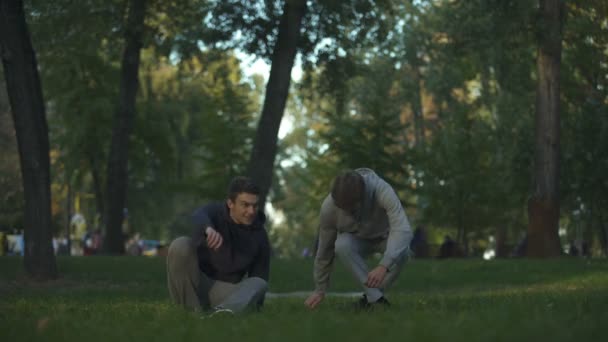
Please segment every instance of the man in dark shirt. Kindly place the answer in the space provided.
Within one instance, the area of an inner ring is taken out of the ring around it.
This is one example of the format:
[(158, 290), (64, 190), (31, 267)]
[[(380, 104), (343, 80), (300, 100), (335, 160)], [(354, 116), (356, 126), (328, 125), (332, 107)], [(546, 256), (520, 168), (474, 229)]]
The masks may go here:
[(236, 177), (231, 181), (226, 202), (210, 203), (196, 210), (193, 215), (194, 229), (192, 237), (179, 237), (170, 244), (167, 257), (167, 269), (169, 293), (174, 303), (194, 310), (209, 309), (218, 312), (240, 312), (250, 309), (258, 309), (262, 306), (266, 291), (269, 274), (270, 247), (267, 234), (264, 227), (265, 215), (258, 210), (259, 188), (247, 177)]

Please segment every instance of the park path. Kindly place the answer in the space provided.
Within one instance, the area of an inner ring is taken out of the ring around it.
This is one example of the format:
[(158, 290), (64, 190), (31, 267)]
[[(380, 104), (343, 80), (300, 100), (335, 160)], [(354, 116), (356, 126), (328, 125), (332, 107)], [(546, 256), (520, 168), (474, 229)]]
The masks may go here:
[[(311, 291), (296, 291), (292, 292), (279, 292), (281, 293), (273, 292), (269, 292), (266, 294), (266, 298), (305, 298), (311, 294)], [(327, 292), (325, 296), (332, 297), (342, 297), (353, 298), (361, 296), (362, 292)]]

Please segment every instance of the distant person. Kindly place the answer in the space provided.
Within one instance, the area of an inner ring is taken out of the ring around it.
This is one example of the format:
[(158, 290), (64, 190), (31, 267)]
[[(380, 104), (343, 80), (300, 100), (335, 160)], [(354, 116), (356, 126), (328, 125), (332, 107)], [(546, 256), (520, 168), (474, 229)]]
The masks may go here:
[(449, 235), (445, 235), (444, 240), (441, 246), (440, 247), (439, 254), (439, 258), (450, 258), (458, 256), (457, 244), (456, 243)]
[(591, 253), (590, 249), (589, 244), (586, 240), (583, 240), (581, 243), (581, 256), (587, 257), (591, 257)]
[(424, 258), (429, 256), (429, 247), (426, 230), (424, 226), (421, 226), (415, 230), (410, 244), (410, 248), (413, 254), (417, 258)]
[[(314, 309), (322, 302), (329, 286), (329, 280), (335, 254), (354, 276), (358, 284), (363, 288), (364, 294), (355, 304), (356, 309), (371, 309), (377, 307), (387, 307), (389, 303), (385, 296), (385, 292), (391, 283), (395, 281), (408, 256), (409, 247), (412, 236), (410, 225), (400, 201), (392, 187), (371, 169), (363, 168), (343, 172), (334, 179), (331, 191), (322, 204), (320, 212), (320, 222), (318, 240), (318, 247), (314, 263), (314, 273), (315, 291), (304, 301), (307, 308)], [(376, 252), (382, 253), (382, 257), (378, 265), (369, 271), (364, 259)]]
[(16, 255), (24, 256), (25, 255), (25, 251), (24, 232), (19, 230), (18, 235), (16, 235), (15, 244), (15, 249)]
[(84, 256), (88, 256), (93, 255), (92, 242), (92, 233), (88, 231), (82, 236), (82, 241), (81, 239), (82, 244), (83, 254)]
[(167, 251), (168, 247), (167, 245), (163, 243), (159, 243), (156, 247), (156, 256), (166, 257), (167, 255)]
[(573, 256), (590, 257), (591, 253), (588, 242), (586, 240), (578, 239), (574, 240), (576, 241), (570, 241), (570, 247), (568, 251), (568, 255)]
[(303, 258), (307, 258), (311, 256), (311, 252), (309, 248), (308, 247), (304, 247), (302, 250), (301, 255)]
[(58, 255), (57, 254), (59, 247), (59, 239), (57, 237), (53, 237), (52, 240), (52, 244), (54, 255)]
[(571, 256), (577, 256), (579, 255), (579, 251), (574, 240), (573, 242), (571, 239), (570, 243), (569, 248), (570, 246), (568, 253)]
[(101, 230), (102, 229), (96, 229), (93, 233), (91, 237), (93, 254), (96, 255), (101, 253), (103, 245), (103, 236)]
[(100, 253), (102, 247), (103, 237), (100, 229), (96, 229), (92, 232), (88, 232), (83, 236), (84, 241), (83, 248), (83, 255), (88, 256), (96, 255)]
[(4, 255), (8, 254), (8, 240), (7, 235), (5, 232), (0, 230), (0, 256), (4, 256)]
[(139, 234), (135, 233), (126, 243), (126, 254), (132, 256), (141, 256), (143, 252), (143, 248), (141, 245), (140, 241)]
[(260, 309), (263, 303), (269, 278), (270, 246), (264, 224), (267, 217), (258, 209), (260, 189), (247, 177), (236, 177), (230, 182), (227, 201), (208, 204), (196, 210), (193, 215), (194, 227), (193, 237), (179, 237), (170, 244), (167, 257), (167, 269), (169, 293), (173, 302), (184, 307), (196, 310), (210, 310), (214, 312), (228, 312), (233, 313)]
[(513, 257), (524, 257), (526, 256), (527, 244), (528, 239), (527, 238), (527, 234), (524, 234), (519, 241), (515, 247), (512, 254)]
[(68, 243), (68, 238), (64, 237), (58, 239), (58, 248), (56, 254), (62, 256), (67, 255), (71, 255), (70, 254)]

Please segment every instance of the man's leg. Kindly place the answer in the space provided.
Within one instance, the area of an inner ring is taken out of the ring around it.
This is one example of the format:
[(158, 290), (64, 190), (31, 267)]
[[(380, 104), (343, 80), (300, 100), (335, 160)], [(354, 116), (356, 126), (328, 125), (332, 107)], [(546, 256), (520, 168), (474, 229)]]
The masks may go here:
[[(395, 262), (389, 269), (384, 280), (380, 286), (380, 288), (384, 293), (391, 286), (398, 277), (403, 267), (407, 261), (410, 253), (409, 249), (406, 249), (403, 254), (399, 256)], [(384, 253), (386, 249), (387, 240), (385, 239), (374, 245), (374, 252)]]
[(349, 233), (339, 233), (335, 243), (335, 251), (339, 258), (354, 276), (355, 278), (364, 289), (365, 294), (369, 302), (374, 302), (383, 297), (383, 290), (376, 288), (370, 288), (365, 285), (368, 276), (369, 270), (364, 258), (366, 256), (372, 251), (373, 246), (370, 242), (357, 238)]
[(206, 277), (201, 277), (201, 273), (198, 266), (198, 262), (195, 248), (191, 242), (191, 238), (187, 237), (179, 237), (170, 244), (167, 257), (167, 276), (169, 293), (173, 302), (184, 307), (198, 311), (206, 304), (205, 292), (202, 288), (207, 280)]
[(218, 309), (228, 309), (234, 312), (241, 312), (250, 309), (257, 310), (262, 306), (267, 288), (267, 282), (261, 278), (255, 277), (243, 279), (240, 283), (235, 284), (219, 281), (214, 282), (209, 292), (209, 298), (211, 306)]

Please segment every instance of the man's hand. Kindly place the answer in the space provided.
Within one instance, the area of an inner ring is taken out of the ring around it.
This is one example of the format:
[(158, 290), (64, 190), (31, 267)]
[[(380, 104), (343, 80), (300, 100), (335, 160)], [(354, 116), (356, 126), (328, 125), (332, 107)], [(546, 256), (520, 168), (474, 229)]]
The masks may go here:
[(223, 239), (221, 235), (215, 230), (211, 227), (206, 227), (205, 231), (207, 246), (211, 249), (215, 251), (220, 248), (223, 242)]
[(315, 291), (306, 299), (304, 303), (309, 309), (313, 309), (319, 304), (323, 301), (325, 295), (323, 292), (319, 292)]
[(387, 268), (382, 265), (378, 266), (368, 273), (368, 277), (366, 282), (365, 285), (370, 288), (378, 288), (382, 283), (385, 277), (387, 272)]

